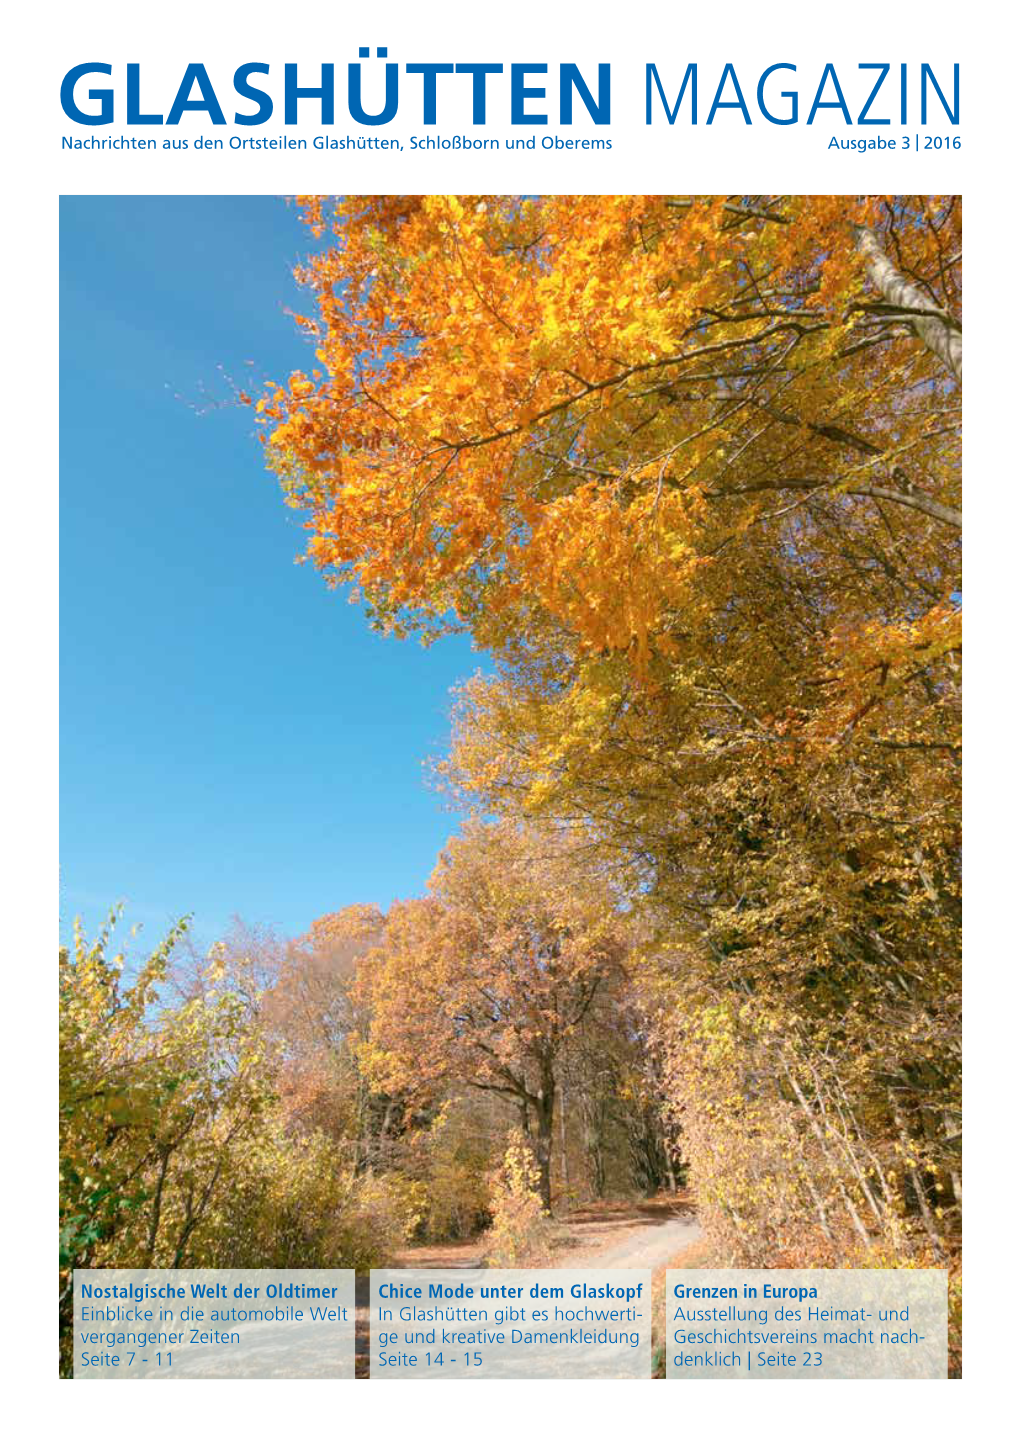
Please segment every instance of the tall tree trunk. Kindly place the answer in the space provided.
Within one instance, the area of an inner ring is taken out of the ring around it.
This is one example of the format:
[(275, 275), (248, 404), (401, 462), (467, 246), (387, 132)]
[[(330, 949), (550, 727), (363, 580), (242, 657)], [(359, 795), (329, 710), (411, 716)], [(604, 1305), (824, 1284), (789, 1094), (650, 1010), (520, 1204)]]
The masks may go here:
[(878, 289), (887, 305), (902, 313), (902, 318), (910, 323), (918, 336), (957, 378), (962, 380), (962, 331), (952, 318), (903, 276), (884, 253), (873, 230), (861, 226), (858, 230), (858, 245), (865, 259), (868, 277)]
[(664, 1138), (663, 1143), (666, 1177), (670, 1193), (675, 1194), (678, 1189), (676, 1171), (668, 1139)]
[(555, 1096), (555, 1081), (550, 1071), (543, 1073), (542, 1084), (535, 1100), (536, 1125), (535, 1136), (535, 1154), (539, 1169), (539, 1189), (543, 1207), (551, 1213), (551, 1165)]
[(560, 1156), (561, 1179), (565, 1200), (569, 1194), (569, 1169), (566, 1128), (566, 1114), (567, 1096), (566, 1087), (564, 1084), (561, 1094), (559, 1111), (560, 1125)]

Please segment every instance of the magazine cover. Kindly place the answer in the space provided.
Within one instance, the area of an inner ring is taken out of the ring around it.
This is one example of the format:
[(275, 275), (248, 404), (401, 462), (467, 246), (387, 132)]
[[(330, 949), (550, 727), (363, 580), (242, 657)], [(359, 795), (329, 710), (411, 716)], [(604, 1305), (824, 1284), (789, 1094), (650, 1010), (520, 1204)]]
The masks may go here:
[[(510, 11), (182, 6), (164, 15), (112, 4), (52, 13), (35, 48), (17, 149), (50, 260), (9, 267), (38, 412), (16, 471), (12, 618), (42, 589), (53, 633), (15, 630), (15, 660), (34, 646), (53, 705), (21, 720), (24, 756), (55, 760), (59, 605), (59, 1027), (53, 1059), (51, 972), (39, 960), (37, 1015), (23, 1033), (47, 1107), (30, 1119), (35, 1198), (10, 1232), (39, 1321), (18, 1334), (25, 1376), (61, 1428), (139, 1427), (158, 1437), (381, 1426), (387, 1436), (706, 1427), (723, 1435), (886, 1434), (980, 1416), (1002, 1329), (1003, 1229), (973, 1222), (964, 1344), (962, 985), (969, 978), (967, 1093), (983, 1166), (1007, 1144), (985, 1079), (1009, 1042), (1009, 1005), (974, 970), (1007, 949), (990, 911), (962, 948), (963, 277), (1005, 335), (1009, 235), (991, 118), (993, 63), (977, 52), (984, 8), (823, 12), (809, 5), (625, 12), (523, 4)], [(988, 491), (1003, 470), (1006, 356), (988, 336), (968, 420), (968, 500), (987, 535), (979, 587), (1009, 576)], [(988, 838), (1008, 808), (991, 725), (983, 728), (977, 894), (1003, 905)], [(59, 1130), (58, 1315), (42, 1263), (52, 1245), (52, 1097)], [(985, 596), (982, 652), (1009, 656), (1007, 597)], [(479, 1390), (372, 1395), (361, 1381), (459, 1382)], [(240, 1384), (81, 1394), (84, 1380)], [(59, 575), (40, 586), (40, 521), (59, 545)], [(747, 1382), (844, 1382), (840, 1391), (735, 1388)], [(32, 759), (11, 790), (31, 809)]]

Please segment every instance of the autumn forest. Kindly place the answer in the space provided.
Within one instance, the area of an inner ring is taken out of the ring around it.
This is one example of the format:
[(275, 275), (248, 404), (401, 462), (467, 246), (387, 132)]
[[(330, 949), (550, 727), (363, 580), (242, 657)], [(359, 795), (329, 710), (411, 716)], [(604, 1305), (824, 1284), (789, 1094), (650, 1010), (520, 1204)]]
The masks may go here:
[(299, 197), (309, 251), (300, 271), (307, 368), (236, 396), (256, 423), (268, 465), (307, 531), (307, 562), (399, 647), (466, 632), (481, 661), (452, 698), (450, 747), (433, 772), (456, 820), (424, 894), (393, 905), (329, 907), (295, 938), (241, 925), (200, 956), (182, 923), (142, 964), (124, 967), (116, 917), (96, 936), (79, 929), (60, 955), (61, 1322), (68, 1329), (74, 1266), (373, 1267), (412, 1247), (467, 1241), (501, 1266), (546, 1260), (575, 1208), (666, 1195), (697, 1212), (704, 1266), (949, 1267), (958, 1306), (961, 1221), (961, 205), (958, 197), (680, 196)]

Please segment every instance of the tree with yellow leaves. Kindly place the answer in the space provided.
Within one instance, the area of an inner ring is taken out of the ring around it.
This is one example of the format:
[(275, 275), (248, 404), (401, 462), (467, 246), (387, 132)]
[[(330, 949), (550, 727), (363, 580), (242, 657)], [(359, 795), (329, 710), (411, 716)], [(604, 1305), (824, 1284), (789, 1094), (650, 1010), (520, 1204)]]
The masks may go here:
[[(836, 1258), (881, 1237), (897, 1256), (949, 1254), (959, 1236), (961, 207), (957, 198), (728, 196), (305, 198), (305, 215), (323, 245), (301, 271), (313, 300), (303, 324), (317, 362), (259, 400), (270, 461), (309, 528), (309, 555), (333, 584), (349, 584), (384, 629), (467, 627), (495, 659), (495, 672), (463, 688), (447, 777), (486, 811), (568, 827), (641, 918), (648, 1005), (676, 1115), (684, 1118), (696, 1169), (736, 1257), (770, 1208), (784, 1239), (815, 1229)], [(427, 981), (432, 902), (407, 922)], [(756, 1139), (737, 1165), (735, 1137)]]
[(600, 1014), (604, 994), (620, 990), (624, 979), (625, 933), (608, 888), (594, 874), (582, 875), (563, 837), (505, 825), (472, 824), (448, 844), (431, 879), (427, 898), (395, 905), (388, 914), (382, 943), (363, 963), (364, 987), (372, 1002), (371, 1069), (380, 1087), (425, 1091), (452, 1080), (510, 1099), (534, 1145), (542, 1204), (551, 1207), (551, 1162), (554, 1118), (562, 1067), (568, 1050)]

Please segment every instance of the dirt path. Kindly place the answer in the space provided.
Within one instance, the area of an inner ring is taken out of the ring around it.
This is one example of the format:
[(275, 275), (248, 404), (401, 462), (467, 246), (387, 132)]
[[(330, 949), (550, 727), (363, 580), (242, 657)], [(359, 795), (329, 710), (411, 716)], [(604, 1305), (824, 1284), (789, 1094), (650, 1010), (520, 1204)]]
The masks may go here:
[(702, 1229), (692, 1209), (681, 1201), (669, 1199), (641, 1203), (609, 1218), (597, 1216), (588, 1221), (571, 1218), (571, 1225), (577, 1238), (576, 1245), (556, 1264), (566, 1266), (657, 1269), (666, 1265), (679, 1253), (702, 1237)]
[[(578, 1209), (557, 1220), (553, 1245), (552, 1267), (627, 1267), (656, 1269), (703, 1235), (691, 1204), (685, 1197), (664, 1196), (638, 1202), (597, 1202)], [(447, 1268), (475, 1268), (483, 1265), (484, 1252), (478, 1240), (461, 1244), (410, 1247), (399, 1254), (398, 1265), (406, 1267)]]
[[(658, 1271), (699, 1240), (703, 1233), (690, 1202), (682, 1196), (666, 1196), (635, 1203), (595, 1203), (577, 1210), (557, 1221), (552, 1267), (637, 1268)], [(417, 1246), (405, 1249), (397, 1257), (398, 1266), (429, 1268), (475, 1268), (483, 1265), (483, 1253), (477, 1241), (443, 1246)], [(359, 1378), (368, 1376), (369, 1342), (369, 1275), (357, 1274), (356, 1371)]]

